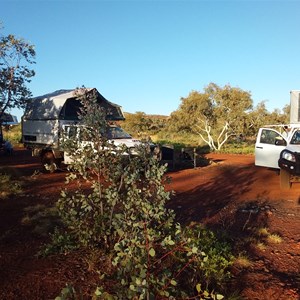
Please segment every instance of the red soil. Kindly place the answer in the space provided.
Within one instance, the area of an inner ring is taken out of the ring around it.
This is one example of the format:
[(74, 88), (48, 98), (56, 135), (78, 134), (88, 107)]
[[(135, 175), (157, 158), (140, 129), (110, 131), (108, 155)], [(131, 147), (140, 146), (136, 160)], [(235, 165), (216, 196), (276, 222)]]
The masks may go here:
[[(294, 300), (299, 299), (300, 283), (300, 184), (295, 184), (290, 191), (280, 191), (278, 174), (273, 170), (254, 166), (254, 157), (250, 155), (209, 154), (207, 157), (213, 160), (213, 164), (206, 167), (178, 171), (167, 174), (173, 179), (167, 189), (176, 191), (169, 204), (176, 211), (180, 221), (185, 222), (195, 221), (203, 223), (212, 228), (225, 229), (236, 241), (248, 239), (249, 242), (235, 248), (247, 255), (252, 264), (246, 268), (236, 264), (232, 269), (233, 275), (232, 284), (245, 299), (273, 300), (277, 299)], [(97, 285), (97, 274), (88, 270), (87, 263), (80, 254), (55, 255), (45, 258), (38, 258), (36, 254), (42, 245), (50, 240), (48, 236), (41, 236), (24, 224), (25, 208), (41, 204), (48, 206), (55, 203), (64, 184), (65, 171), (52, 174), (40, 173), (41, 167), (39, 160), (31, 157), (30, 152), (20, 148), (16, 150), (14, 156), (7, 157), (0, 153), (0, 173), (2, 167), (24, 183), (23, 194), (0, 200), (0, 299), (54, 299), (68, 282), (81, 289), (86, 300)], [(267, 228), (270, 233), (279, 235), (283, 241), (279, 243), (267, 241), (265, 237), (257, 235), (256, 229)], [(265, 247), (257, 247), (257, 241), (264, 241)]]

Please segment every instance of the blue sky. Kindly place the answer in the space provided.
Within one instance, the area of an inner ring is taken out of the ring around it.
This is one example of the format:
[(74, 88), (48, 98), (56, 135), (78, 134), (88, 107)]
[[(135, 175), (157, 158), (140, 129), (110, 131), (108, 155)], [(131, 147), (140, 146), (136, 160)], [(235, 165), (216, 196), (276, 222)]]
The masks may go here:
[[(96, 87), (105, 98), (122, 106), (124, 111), (129, 112), (143, 111), (148, 114), (161, 114), (168, 115), (179, 107), (181, 97), (185, 97), (193, 90), (202, 91), (211, 81), (223, 87), (226, 83), (251, 92), (255, 106), (258, 102), (265, 100), (269, 112), (276, 108), (282, 109), (289, 101), (289, 91), (295, 89), (300, 89), (299, 75), (300, 65), (300, 28), (299, 21), (300, 1), (246, 1), (207, 1), (137, 0), (133, 1), (45, 0), (36, 1), (16, 0), (2, 0), (0, 18), (4, 26), (2, 34), (13, 34), (34, 43), (37, 54), (35, 69), (36, 74), (29, 86), (34, 96), (45, 94), (60, 89), (71, 89), (79, 86)], [(20, 117), (21, 112), (13, 112)]]

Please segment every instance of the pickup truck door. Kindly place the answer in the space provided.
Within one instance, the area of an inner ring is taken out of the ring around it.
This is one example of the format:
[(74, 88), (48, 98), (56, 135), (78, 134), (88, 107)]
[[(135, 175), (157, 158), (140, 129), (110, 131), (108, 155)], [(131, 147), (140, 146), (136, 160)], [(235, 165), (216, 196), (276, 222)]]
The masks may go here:
[(270, 128), (260, 128), (257, 137), (255, 147), (255, 165), (260, 166), (279, 169), (278, 162), (279, 157), (282, 150), (286, 148), (286, 144), (287, 144), (286, 140), (279, 132), (274, 129)]

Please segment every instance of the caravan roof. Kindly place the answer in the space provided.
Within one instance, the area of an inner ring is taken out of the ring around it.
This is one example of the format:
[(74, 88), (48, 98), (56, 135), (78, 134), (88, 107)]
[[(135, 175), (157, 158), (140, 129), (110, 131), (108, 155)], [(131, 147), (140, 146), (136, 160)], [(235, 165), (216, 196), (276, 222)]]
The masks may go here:
[(57, 119), (74, 120), (78, 120), (78, 113), (81, 107), (80, 96), (85, 93), (96, 92), (97, 97), (97, 101), (101, 107), (105, 108), (107, 112), (107, 118), (111, 120), (125, 120), (122, 110), (120, 106), (111, 102), (106, 99), (99, 93), (97, 89), (93, 88), (89, 88), (87, 89), (60, 90), (30, 99), (27, 104), (27, 106), (23, 117), (27, 119), (36, 120), (52, 120)]

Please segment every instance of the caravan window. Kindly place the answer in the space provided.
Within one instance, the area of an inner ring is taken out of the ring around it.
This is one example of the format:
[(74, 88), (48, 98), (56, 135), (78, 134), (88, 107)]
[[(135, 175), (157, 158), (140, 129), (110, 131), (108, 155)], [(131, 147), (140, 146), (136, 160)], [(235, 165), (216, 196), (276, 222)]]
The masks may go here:
[(77, 128), (73, 126), (70, 126), (68, 132), (68, 138), (73, 139), (75, 139), (77, 135)]
[(64, 134), (65, 138), (69, 139), (73, 139), (73, 140), (77, 138), (77, 127), (73, 126), (64, 126)]
[(78, 120), (79, 118), (80, 109), (82, 106), (82, 105), (80, 101), (75, 99), (76, 98), (71, 98), (73, 99), (68, 99), (61, 110), (60, 115), (60, 119), (67, 120)]

